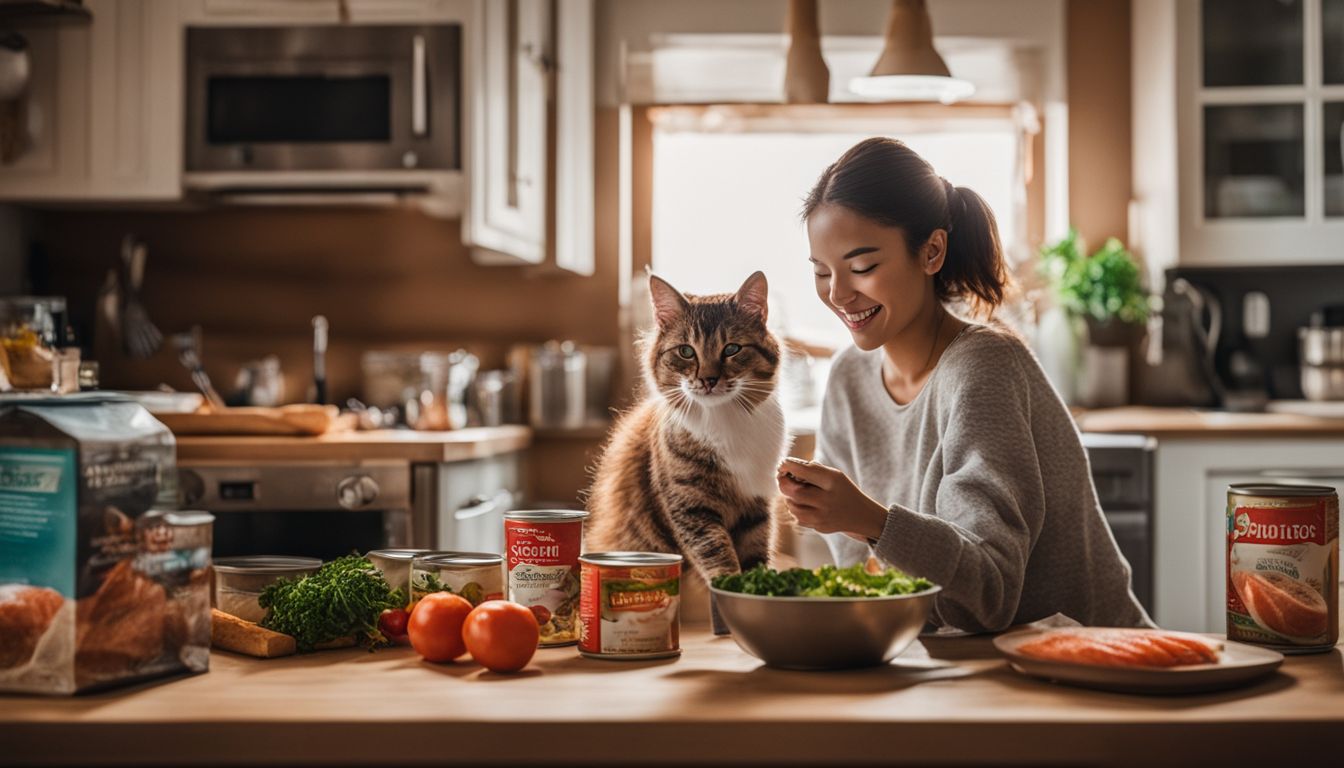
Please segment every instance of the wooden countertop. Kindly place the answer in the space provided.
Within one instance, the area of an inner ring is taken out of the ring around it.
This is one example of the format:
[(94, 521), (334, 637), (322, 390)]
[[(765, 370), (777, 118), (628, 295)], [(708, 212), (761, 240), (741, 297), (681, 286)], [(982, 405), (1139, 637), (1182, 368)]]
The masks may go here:
[(1240, 413), (1179, 408), (1124, 407), (1075, 411), (1075, 418), (1081, 432), (1146, 434), (1161, 438), (1296, 437), (1344, 438), (1344, 419), (1326, 418), (1284, 413)]
[(521, 450), (530, 444), (533, 435), (528, 427), (510, 425), (449, 431), (382, 430), (337, 432), (315, 437), (249, 436), (177, 436), (177, 456), (179, 462), (279, 460), (310, 461), (335, 460), (407, 460), (414, 463), (462, 461)]
[(408, 649), (336, 651), (265, 661), (216, 652), (210, 673), (161, 684), (66, 699), (0, 696), (0, 736), (6, 764), (409, 764), (429, 763), (628, 764), (657, 760), (664, 763), (763, 764), (945, 763), (1119, 765), (1281, 763), (1283, 756), (1337, 755), (1344, 726), (1344, 657), (1338, 647), (1329, 653), (1288, 658), (1278, 673), (1250, 687), (1216, 694), (1150, 697), (1074, 689), (1026, 678), (1008, 669), (985, 637), (927, 638), (887, 667), (841, 672), (802, 672), (767, 669), (728, 639), (690, 628), (679, 660), (612, 662), (581, 658), (573, 648), (542, 649), (521, 675), (496, 675), (470, 663), (428, 665)]

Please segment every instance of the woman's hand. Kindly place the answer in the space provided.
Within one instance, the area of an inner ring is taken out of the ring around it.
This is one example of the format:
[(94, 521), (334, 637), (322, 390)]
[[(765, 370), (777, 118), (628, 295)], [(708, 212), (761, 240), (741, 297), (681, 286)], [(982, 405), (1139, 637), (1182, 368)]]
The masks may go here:
[(885, 525), (887, 511), (885, 507), (866, 495), (840, 470), (816, 463), (787, 458), (777, 470), (777, 484), (798, 524), (823, 533), (841, 532), (863, 540), (879, 538)]

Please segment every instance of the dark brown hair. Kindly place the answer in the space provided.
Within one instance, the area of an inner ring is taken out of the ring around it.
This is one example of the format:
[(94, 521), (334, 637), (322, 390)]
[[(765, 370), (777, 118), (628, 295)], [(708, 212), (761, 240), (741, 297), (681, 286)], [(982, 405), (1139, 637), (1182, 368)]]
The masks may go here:
[(968, 187), (955, 187), (937, 174), (929, 163), (899, 140), (877, 137), (859, 142), (824, 171), (805, 200), (801, 218), (808, 219), (822, 203), (840, 205), (879, 224), (902, 229), (911, 254), (917, 254), (936, 228), (947, 230), (947, 251), (942, 269), (934, 277), (935, 296), (941, 301), (965, 299), (976, 312), (990, 313), (1003, 301), (1007, 277), (995, 216), (983, 198)]

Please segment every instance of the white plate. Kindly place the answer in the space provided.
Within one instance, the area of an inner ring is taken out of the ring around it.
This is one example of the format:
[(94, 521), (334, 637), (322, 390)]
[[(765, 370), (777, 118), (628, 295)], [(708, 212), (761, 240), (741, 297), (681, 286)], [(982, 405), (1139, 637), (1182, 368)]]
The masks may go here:
[[(1090, 628), (1069, 628), (1060, 630), (1036, 629), (1014, 632), (994, 638), (993, 644), (1009, 661), (1011, 667), (1023, 674), (1066, 684), (1131, 693), (1193, 693), (1225, 689), (1249, 683), (1270, 674), (1280, 666), (1284, 657), (1277, 651), (1234, 642), (1224, 642), (1219, 663), (1164, 668), (1107, 666), (1044, 660), (1024, 655), (1016, 651), (1021, 645), (1052, 631), (1089, 632)], [(1117, 629), (1094, 627), (1095, 631), (1113, 633)]]

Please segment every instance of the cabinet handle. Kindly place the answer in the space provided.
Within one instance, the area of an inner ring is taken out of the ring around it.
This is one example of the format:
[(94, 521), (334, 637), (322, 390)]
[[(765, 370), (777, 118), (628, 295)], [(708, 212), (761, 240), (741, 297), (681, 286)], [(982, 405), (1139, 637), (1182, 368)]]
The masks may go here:
[(412, 54), (412, 95), (411, 114), (412, 132), (415, 137), (425, 137), (428, 131), (427, 104), (428, 99), (427, 90), (425, 41), (423, 35), (415, 35), (413, 39)]
[(479, 495), (472, 498), (454, 513), (454, 519), (458, 521), (464, 521), (484, 516), (492, 513), (496, 510), (511, 505), (514, 497), (512, 492), (504, 489), (491, 496)]

